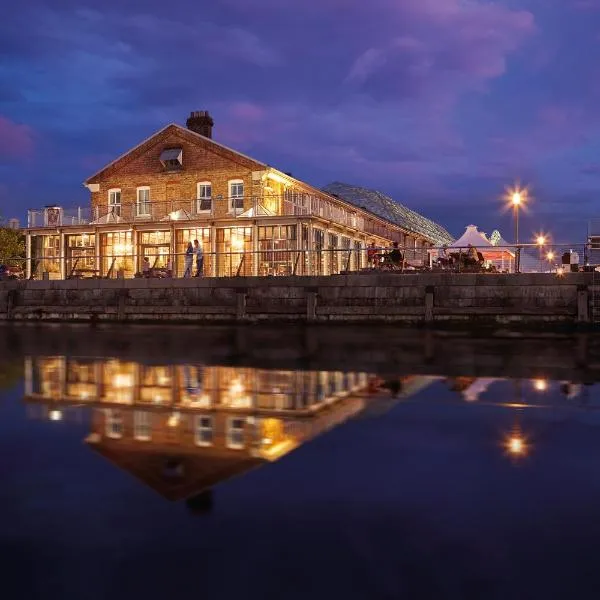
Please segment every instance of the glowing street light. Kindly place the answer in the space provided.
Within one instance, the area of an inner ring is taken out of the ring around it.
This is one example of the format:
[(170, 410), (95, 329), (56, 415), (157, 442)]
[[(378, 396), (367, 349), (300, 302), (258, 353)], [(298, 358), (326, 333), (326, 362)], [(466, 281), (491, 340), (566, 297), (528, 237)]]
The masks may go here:
[(547, 381), (543, 379), (537, 379), (533, 381), (533, 386), (536, 391), (538, 391), (542, 392), (547, 390)]
[(542, 255), (543, 247), (546, 243), (546, 236), (542, 234), (538, 234), (536, 237), (536, 242), (539, 248), (539, 256), (540, 268), (540, 272), (543, 272), (543, 257)]
[(517, 456), (524, 455), (526, 451), (526, 447), (525, 440), (521, 437), (517, 435), (514, 435), (508, 438), (507, 445), (507, 449), (510, 454)]
[(508, 190), (508, 196), (509, 204), (512, 206), (515, 232), (515, 244), (516, 248), (515, 259), (515, 271), (519, 273), (520, 267), (520, 254), (518, 246), (519, 244), (519, 211), (521, 206), (525, 204), (526, 198), (526, 190), (522, 190), (517, 187), (512, 190)]

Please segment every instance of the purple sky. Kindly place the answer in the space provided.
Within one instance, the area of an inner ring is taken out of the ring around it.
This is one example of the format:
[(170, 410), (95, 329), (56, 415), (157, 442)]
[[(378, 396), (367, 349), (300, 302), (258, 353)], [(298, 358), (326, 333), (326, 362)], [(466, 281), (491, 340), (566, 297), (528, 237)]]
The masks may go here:
[(596, 215), (600, 183), (600, 0), (372, 0), (363, 3), (344, 0), (221, 0), (217, 2), (82, 0), (31, 0), (3, 5), (0, 23), (0, 213), (24, 218), (26, 208), (55, 202), (65, 205), (87, 204), (88, 196), (81, 182), (100, 167), (170, 121), (183, 123), (191, 110), (209, 109), (215, 119), (216, 139), (318, 186), (337, 180), (375, 188), (441, 222), (456, 236), (472, 221), (486, 231), (499, 226), (512, 239), (511, 218), (501, 212), (503, 188), (518, 179), (531, 186), (534, 198), (520, 228), (522, 240), (541, 228), (552, 233), (556, 241), (584, 240), (588, 218)]

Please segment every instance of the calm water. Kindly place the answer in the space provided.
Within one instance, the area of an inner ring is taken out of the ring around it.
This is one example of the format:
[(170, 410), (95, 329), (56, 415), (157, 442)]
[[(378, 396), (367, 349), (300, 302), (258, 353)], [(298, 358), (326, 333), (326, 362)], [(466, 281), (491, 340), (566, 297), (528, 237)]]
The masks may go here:
[[(82, 328), (45, 328), (4, 331), (0, 383), (0, 437), (4, 458), (0, 463), (0, 545), (4, 590), (9, 598), (105, 599), (205, 596), (216, 598), (448, 598), (465, 599), (598, 598), (597, 556), (600, 545), (600, 398), (595, 380), (593, 340), (569, 338), (553, 341), (510, 340), (495, 345), (486, 340), (433, 338), (424, 343), (420, 332), (382, 346), (382, 332), (361, 330), (354, 339), (340, 339), (339, 354), (353, 348), (347, 370), (339, 369), (335, 352), (318, 352), (339, 335), (322, 330), (307, 342), (301, 333), (281, 330), (259, 345), (238, 332), (198, 330), (160, 330), (92, 331)], [(415, 343), (426, 345), (428, 359), (421, 357)]]

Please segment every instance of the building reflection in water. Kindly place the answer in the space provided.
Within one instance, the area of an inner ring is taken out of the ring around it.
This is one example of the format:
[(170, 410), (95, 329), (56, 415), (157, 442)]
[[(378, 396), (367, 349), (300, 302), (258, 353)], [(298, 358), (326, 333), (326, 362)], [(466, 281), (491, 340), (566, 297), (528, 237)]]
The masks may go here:
[[(85, 441), (94, 450), (171, 500), (190, 498), (233, 476), (282, 457), (303, 443), (356, 415), (379, 416), (435, 382), (441, 382), (467, 403), (481, 403), (491, 386), (506, 379), (491, 378), (428, 376), (406, 376), (385, 380), (363, 373), (267, 370), (243, 367), (208, 366), (200, 364), (159, 365), (112, 359), (86, 359), (55, 356), (27, 358), (25, 364), (26, 398), (31, 416), (59, 422), (68, 415), (89, 416), (91, 430)], [(532, 379), (526, 387), (534, 396), (533, 403), (525, 397), (523, 380), (514, 380), (509, 402), (486, 397), (483, 403), (515, 411), (513, 427), (498, 440), (509, 457), (519, 461), (532, 453), (533, 442), (521, 426), (521, 412), (531, 406), (551, 408), (544, 400), (553, 383), (544, 379)], [(581, 385), (560, 381), (560, 393), (570, 400), (581, 393)], [(195, 505), (204, 505), (196, 496)]]
[[(303, 443), (362, 411), (368, 391), (368, 374), (316, 371), (280, 371), (200, 365), (157, 365), (117, 360), (75, 359), (59, 356), (25, 359), (26, 400), (31, 415), (56, 421), (68, 414), (90, 411), (90, 432), (85, 441), (91, 448), (116, 465), (129, 472), (167, 498), (173, 500), (193, 497), (224, 480), (270, 461), (279, 459)], [(197, 496), (193, 503), (203, 505)]]

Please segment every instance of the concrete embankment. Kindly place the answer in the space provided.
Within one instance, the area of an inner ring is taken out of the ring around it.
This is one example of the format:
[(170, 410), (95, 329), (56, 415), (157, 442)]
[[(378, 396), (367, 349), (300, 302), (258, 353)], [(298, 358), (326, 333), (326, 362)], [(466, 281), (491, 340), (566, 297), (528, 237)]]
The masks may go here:
[(595, 317), (595, 300), (600, 291), (595, 285), (595, 273), (497, 275), (493, 274), (436, 274), (406, 275), (380, 273), (322, 277), (232, 278), (37, 281), (0, 283), (0, 321), (176, 322), (212, 323), (219, 322), (341, 322), (346, 323), (383, 322), (443, 324), (448, 323), (538, 325), (546, 323), (593, 324)]

